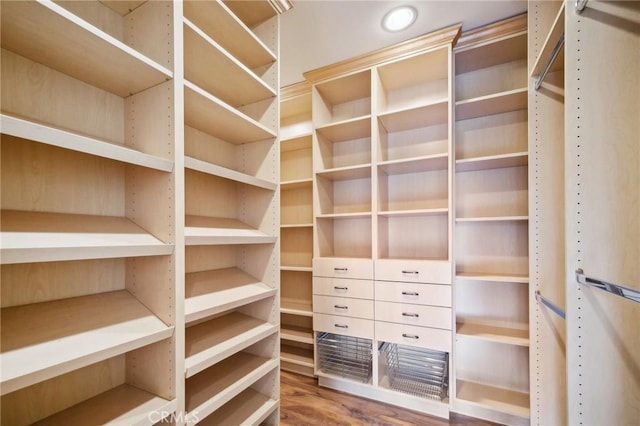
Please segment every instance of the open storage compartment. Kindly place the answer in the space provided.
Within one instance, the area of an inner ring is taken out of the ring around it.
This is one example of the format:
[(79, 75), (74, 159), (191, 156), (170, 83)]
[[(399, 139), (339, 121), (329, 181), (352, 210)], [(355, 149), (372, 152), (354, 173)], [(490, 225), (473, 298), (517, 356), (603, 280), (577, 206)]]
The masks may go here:
[(316, 340), (317, 365), (320, 372), (364, 383), (370, 383), (372, 372), (372, 340), (358, 337), (342, 335), (324, 332), (318, 332)]

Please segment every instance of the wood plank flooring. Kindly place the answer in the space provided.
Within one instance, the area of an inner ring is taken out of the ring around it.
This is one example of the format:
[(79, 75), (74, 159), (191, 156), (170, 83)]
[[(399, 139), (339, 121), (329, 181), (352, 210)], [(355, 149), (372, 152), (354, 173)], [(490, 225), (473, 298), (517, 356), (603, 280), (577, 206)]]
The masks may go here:
[(282, 426), (368, 426), (372, 425), (381, 426), (444, 426), (448, 425), (467, 426), (487, 426), (496, 424), (452, 413), (449, 421), (347, 394), (318, 386), (315, 379), (285, 371), (281, 371), (281, 399), (280, 403), (281, 411), (280, 420)]

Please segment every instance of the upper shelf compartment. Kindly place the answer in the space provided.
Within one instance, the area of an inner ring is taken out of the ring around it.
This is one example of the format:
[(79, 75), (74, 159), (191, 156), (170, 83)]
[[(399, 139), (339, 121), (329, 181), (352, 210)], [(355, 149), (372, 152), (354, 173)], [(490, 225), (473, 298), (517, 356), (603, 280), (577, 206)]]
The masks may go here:
[[(2, 2), (2, 47), (94, 86), (123, 97), (137, 93), (172, 78), (172, 73), (166, 66), (161, 65), (113, 36), (92, 25), (54, 2), (40, 1), (28, 1)], [(164, 7), (170, 6), (159, 4), (165, 2), (149, 2), (137, 9)], [(144, 16), (144, 9), (135, 15)]]
[(313, 98), (314, 124), (317, 127), (371, 115), (371, 74), (369, 70), (317, 84), (314, 89)]
[(264, 99), (272, 98), (276, 96), (274, 89), (270, 87), (252, 71), (230, 54), (204, 31), (185, 18), (184, 22), (185, 78), (229, 104), (237, 108), (243, 105), (254, 103)]
[(381, 114), (410, 109), (449, 100), (449, 47), (446, 46), (408, 59), (398, 61), (378, 68), (380, 88), (378, 102), (378, 109)]
[(276, 61), (276, 56), (251, 30), (241, 19), (237, 17), (231, 9), (220, 0), (212, 1), (197, 1), (189, 0), (184, 2), (184, 15), (188, 19), (214, 40), (219, 40), (225, 50), (247, 67), (251, 69), (270, 64)]

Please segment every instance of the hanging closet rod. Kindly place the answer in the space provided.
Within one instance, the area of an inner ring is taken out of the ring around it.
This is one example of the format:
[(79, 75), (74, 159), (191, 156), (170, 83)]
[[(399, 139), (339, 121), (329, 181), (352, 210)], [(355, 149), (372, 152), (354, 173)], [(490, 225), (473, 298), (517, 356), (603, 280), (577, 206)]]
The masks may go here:
[(584, 9), (585, 8), (587, 3), (588, 3), (588, 0), (576, 0), (575, 3), (575, 9), (576, 13), (580, 14)]
[(586, 276), (582, 269), (576, 269), (576, 282), (598, 288), (613, 294), (635, 302), (640, 303), (640, 290), (633, 289), (610, 283), (601, 280)]
[(535, 83), (535, 90), (539, 89), (556, 59), (561, 50), (564, 45), (565, 39), (564, 33), (563, 33), (556, 44), (542, 72), (538, 78)]
[(563, 319), (566, 319), (566, 315), (564, 310), (563, 310), (541, 295), (539, 291), (536, 291), (535, 296), (537, 302), (540, 303), (548, 308)]

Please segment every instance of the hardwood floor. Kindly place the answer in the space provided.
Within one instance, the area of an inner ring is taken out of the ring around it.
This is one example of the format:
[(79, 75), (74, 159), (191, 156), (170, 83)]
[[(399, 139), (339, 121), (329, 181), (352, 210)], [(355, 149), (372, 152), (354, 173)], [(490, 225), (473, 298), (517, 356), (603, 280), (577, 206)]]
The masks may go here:
[(461, 426), (487, 426), (496, 424), (481, 420), (452, 413), (449, 421), (347, 394), (333, 390), (319, 387), (315, 379), (293, 373), (281, 371), (281, 399), (280, 403), (281, 411), (280, 420), (282, 426), (368, 426), (372, 425), (383, 426), (407, 426), (411, 425), (432, 426), (456, 425)]

